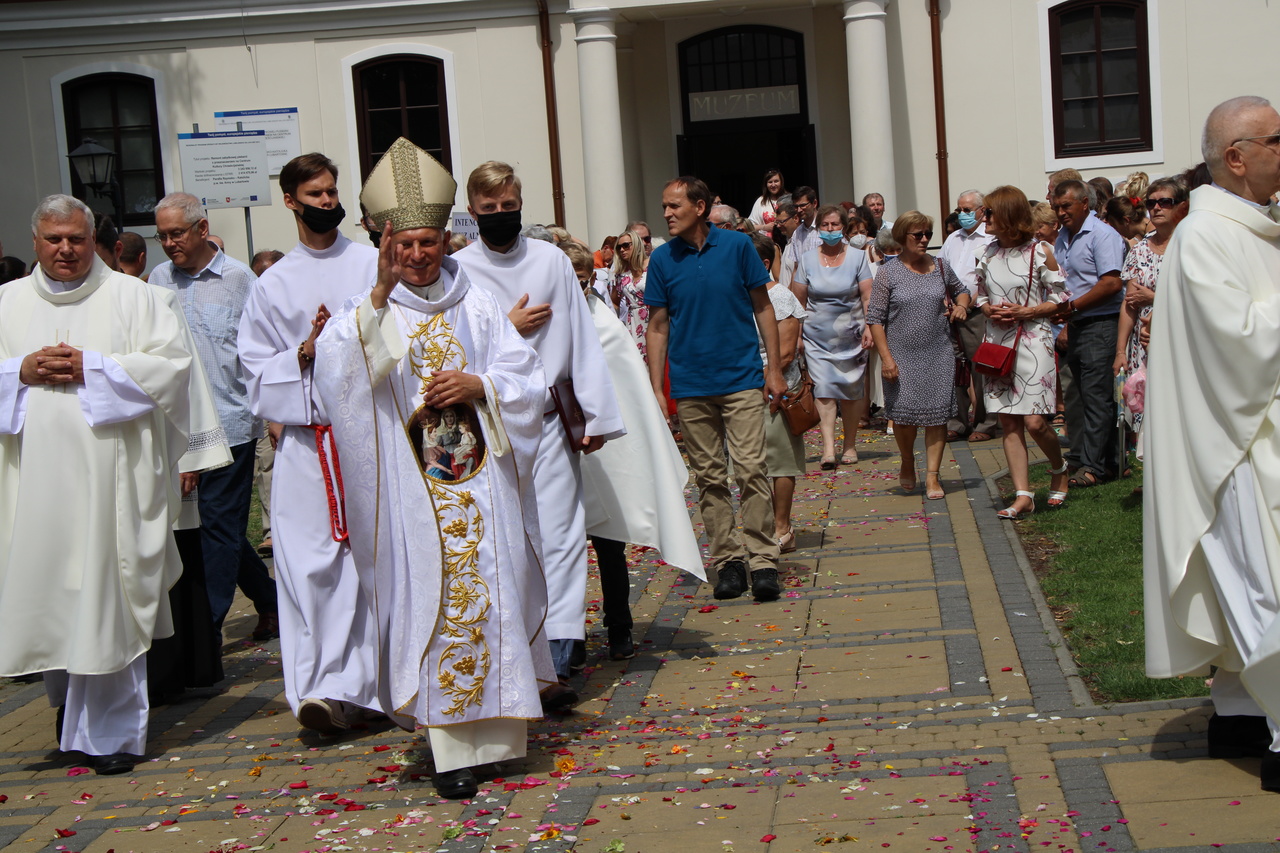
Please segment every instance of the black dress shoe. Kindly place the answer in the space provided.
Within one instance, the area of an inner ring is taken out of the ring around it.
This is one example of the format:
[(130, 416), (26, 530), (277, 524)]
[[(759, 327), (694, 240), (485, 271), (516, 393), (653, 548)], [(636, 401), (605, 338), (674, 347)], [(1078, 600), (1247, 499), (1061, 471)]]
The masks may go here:
[[(1272, 755), (1269, 751), (1272, 737), (1266, 718), (1261, 716), (1241, 715), (1222, 716), (1215, 713), (1210, 718), (1207, 732), (1209, 757), (1219, 759), (1262, 758)], [(1280, 765), (1276, 768), (1280, 776)]]
[(740, 560), (730, 560), (722, 565), (719, 570), (717, 582), (713, 592), (713, 597), (718, 600), (734, 599), (741, 596), (748, 589), (746, 565)]
[(635, 649), (630, 627), (610, 627), (608, 631), (610, 659), (614, 661), (619, 661), (633, 658), (635, 654)]
[(541, 691), (540, 697), (543, 710), (547, 713), (566, 712), (578, 702), (579, 697), (577, 692), (562, 678), (558, 683), (553, 684)]
[(461, 768), (451, 771), (434, 774), (433, 779), (438, 795), (447, 799), (468, 799), (474, 797), (478, 792), (478, 784), (471, 768)]
[(751, 573), (751, 588), (753, 596), (757, 601), (774, 601), (780, 597), (781, 589), (776, 568), (757, 569)]
[(92, 766), (97, 775), (117, 775), (131, 772), (141, 759), (139, 756), (127, 753), (115, 753), (110, 755), (92, 756), (91, 761)]
[(1280, 753), (1273, 752), (1268, 750), (1262, 758), (1260, 772), (1261, 788), (1266, 791), (1280, 793)]

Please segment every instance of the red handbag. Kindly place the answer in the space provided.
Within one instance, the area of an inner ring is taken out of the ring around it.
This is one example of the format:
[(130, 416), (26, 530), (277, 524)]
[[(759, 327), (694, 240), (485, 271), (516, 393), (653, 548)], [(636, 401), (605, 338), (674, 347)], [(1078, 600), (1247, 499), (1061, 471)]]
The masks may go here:
[[(1000, 378), (1005, 378), (1012, 374), (1016, 360), (1017, 348), (1023, 333), (1025, 321), (1019, 323), (1013, 346), (1006, 346), (986, 341), (980, 344), (973, 357), (972, 362), (973, 369), (985, 375)], [(1029, 306), (1035, 270), (1034, 257), (1035, 244), (1033, 244), (1029, 261), (1029, 267), (1027, 300), (1023, 307)]]

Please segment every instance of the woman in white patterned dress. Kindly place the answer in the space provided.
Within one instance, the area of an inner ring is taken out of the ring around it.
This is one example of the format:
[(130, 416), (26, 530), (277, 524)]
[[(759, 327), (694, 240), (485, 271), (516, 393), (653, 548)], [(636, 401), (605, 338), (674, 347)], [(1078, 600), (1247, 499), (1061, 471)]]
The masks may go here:
[(1025, 433), (1029, 433), (1050, 460), (1052, 476), (1049, 506), (1060, 506), (1066, 496), (1066, 464), (1050, 422), (1056, 406), (1056, 365), (1053, 330), (1049, 319), (1067, 297), (1062, 273), (1042, 242), (1034, 238), (1035, 225), (1027, 198), (1017, 187), (1001, 186), (986, 196), (986, 230), (997, 238), (979, 258), (977, 272), (977, 303), (987, 318), (987, 330), (983, 341), (1017, 349), (1013, 369), (1006, 377), (987, 376), (985, 386), (986, 410), (998, 414), (1003, 436), (1003, 449), (1016, 492), (1014, 503), (997, 514), (1002, 518), (1017, 519), (1034, 511), (1034, 493), (1030, 490), (1029, 467)]
[(616, 239), (614, 250), (614, 276), (610, 296), (619, 317), (627, 328), (647, 364), (646, 334), (649, 312), (644, 300), (644, 291), (648, 260), (644, 242), (635, 231), (627, 230)]
[[(1119, 319), (1114, 370), (1118, 374), (1122, 369), (1130, 373), (1146, 366), (1147, 350), (1140, 340), (1141, 320), (1151, 314), (1160, 265), (1172, 234), (1178, 224), (1189, 213), (1189, 193), (1185, 186), (1176, 180), (1164, 177), (1150, 184), (1145, 201), (1153, 231), (1136, 244), (1127, 256), (1120, 274), (1126, 288), (1124, 308)], [(1134, 432), (1141, 433), (1143, 414), (1135, 413), (1133, 423)]]

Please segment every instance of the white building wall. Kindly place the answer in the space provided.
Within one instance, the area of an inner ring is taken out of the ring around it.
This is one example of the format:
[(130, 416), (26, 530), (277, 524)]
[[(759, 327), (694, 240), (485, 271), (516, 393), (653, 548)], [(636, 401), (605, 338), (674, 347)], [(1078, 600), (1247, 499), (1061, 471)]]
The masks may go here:
[[(0, 106), (10, 125), (0, 140), (5, 204), (0, 210), (0, 237), (9, 253), (29, 257), (28, 213), (40, 196), (65, 189), (65, 152), (54, 142), (63, 118), (56, 113), (50, 80), (76, 67), (120, 63), (153, 68), (163, 81), (159, 108), (169, 132), (162, 146), (173, 189), (181, 188), (176, 139), (195, 122), (212, 129), (214, 110), (298, 106), (303, 150), (323, 150), (340, 163), (344, 204), (355, 212), (358, 165), (351, 161), (353, 129), (344, 58), (396, 42), (447, 52), (453, 61), (454, 167), (461, 183), (474, 165), (486, 159), (508, 159), (523, 177), (527, 222), (553, 220), (551, 173), (537, 22), (532, 1), (480, 0), (467, 3), (368, 3), (368, 13), (278, 14), (251, 7), (246, 50), (236, 11), (171, 28), (156, 16), (145, 24), (112, 24), (111, 4), (72, 1), (0, 5)], [(936, 216), (964, 188), (1014, 183), (1038, 199), (1052, 165), (1046, 158), (1042, 20), (1048, 0), (941, 0), (951, 199), (939, 199), (928, 9), (926, 0), (891, 0), (887, 8), (888, 70), (866, 69), (862, 84), (890, 88), (899, 208), (916, 207)], [(630, 50), (619, 85), (626, 87), (636, 123), (623, 140), (631, 186), (643, 188), (629, 208), (661, 234), (660, 188), (677, 170), (676, 138), (682, 131), (676, 51), (677, 42), (710, 29), (748, 23), (778, 26), (804, 33), (811, 119), (815, 123), (823, 200), (857, 199), (876, 187), (855, 185), (851, 167), (845, 43), (839, 2), (730, 3), (714, 0), (661, 4), (616, 0)], [(1155, 175), (1178, 172), (1199, 161), (1199, 129), (1209, 108), (1226, 97), (1249, 92), (1280, 100), (1269, 59), (1280, 40), (1280, 11), (1265, 0), (1150, 0), (1160, 95), (1154, 111), (1164, 152), (1134, 165), (1111, 166), (1089, 158), (1071, 162), (1088, 176), (1104, 174), (1115, 180), (1138, 168)], [(552, 30), (566, 217), (569, 231), (585, 233), (586, 205), (574, 26), (563, 5), (553, 6)], [(293, 245), (296, 233), (275, 189), (273, 206), (253, 209), (255, 245), (285, 249)], [(210, 219), (233, 255), (244, 256), (243, 213), (215, 210)], [(103, 15), (92, 27), (47, 26), (38, 16), (89, 14)], [(170, 7), (185, 16), (213, 0), (192, 0)], [(345, 234), (363, 240), (353, 215), (343, 227)]]

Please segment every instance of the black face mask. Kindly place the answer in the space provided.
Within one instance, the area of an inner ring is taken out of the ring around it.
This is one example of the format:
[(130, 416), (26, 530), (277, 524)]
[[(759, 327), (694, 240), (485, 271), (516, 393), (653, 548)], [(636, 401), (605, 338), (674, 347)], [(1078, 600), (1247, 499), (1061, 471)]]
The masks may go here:
[(337, 228), (346, 216), (345, 211), (340, 204), (333, 208), (328, 210), (298, 202), (302, 210), (298, 214), (306, 226), (312, 231), (318, 234), (326, 234)]
[(491, 246), (506, 246), (517, 238), (521, 229), (521, 210), (515, 210), (475, 215), (480, 236)]
[(380, 243), (383, 235), (381, 231), (375, 231), (369, 230), (367, 232), (370, 240), (374, 248), (380, 248)]

